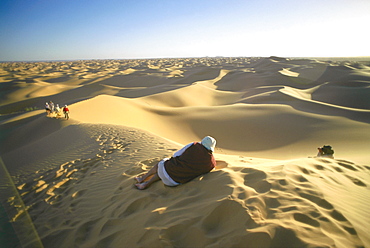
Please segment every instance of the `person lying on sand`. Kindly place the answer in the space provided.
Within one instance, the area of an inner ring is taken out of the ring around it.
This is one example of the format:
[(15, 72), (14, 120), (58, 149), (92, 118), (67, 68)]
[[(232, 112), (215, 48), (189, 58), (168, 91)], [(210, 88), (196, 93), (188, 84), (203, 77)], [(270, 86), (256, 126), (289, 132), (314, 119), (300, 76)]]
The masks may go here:
[(213, 154), (216, 143), (216, 141), (213, 137), (207, 136), (202, 139), (201, 143), (195, 142), (191, 143), (174, 153), (173, 157), (163, 159), (144, 175), (135, 177), (136, 182), (135, 186), (140, 190), (148, 188), (153, 182), (160, 180), (167, 186), (176, 186), (188, 182), (201, 175), (209, 172), (216, 167), (216, 162)]
[(318, 151), (317, 157), (321, 157), (334, 158), (333, 153), (334, 155), (334, 151), (331, 146), (327, 145), (322, 146), (324, 147), (320, 147), (319, 146)]

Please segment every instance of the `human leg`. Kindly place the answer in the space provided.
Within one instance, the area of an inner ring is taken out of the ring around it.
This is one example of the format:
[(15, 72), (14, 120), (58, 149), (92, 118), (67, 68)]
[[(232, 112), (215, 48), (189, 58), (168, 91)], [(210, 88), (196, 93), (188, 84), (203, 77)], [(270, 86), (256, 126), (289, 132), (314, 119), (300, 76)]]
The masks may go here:
[(158, 166), (158, 164), (157, 164), (151, 168), (147, 173), (142, 176), (139, 176), (135, 177), (135, 179), (138, 183), (142, 183), (143, 182), (149, 177), (153, 175), (157, 174)]
[(141, 190), (148, 188), (151, 184), (155, 182), (160, 180), (160, 179), (157, 173), (156, 173), (147, 181), (146, 181), (139, 183), (135, 184), (136, 187)]

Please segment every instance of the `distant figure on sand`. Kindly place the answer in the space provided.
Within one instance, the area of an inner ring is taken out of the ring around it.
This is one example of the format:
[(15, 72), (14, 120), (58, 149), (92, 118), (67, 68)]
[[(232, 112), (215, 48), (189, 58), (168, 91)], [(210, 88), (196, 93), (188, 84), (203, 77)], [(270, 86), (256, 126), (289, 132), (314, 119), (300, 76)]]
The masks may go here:
[(153, 182), (160, 180), (167, 186), (176, 186), (188, 182), (201, 175), (209, 172), (216, 167), (216, 162), (213, 154), (216, 143), (216, 141), (213, 137), (207, 136), (203, 138), (201, 142), (195, 142), (191, 143), (174, 153), (174, 155), (170, 158), (166, 158), (162, 160), (157, 164), (148, 172), (144, 175), (135, 177), (137, 183), (134, 185), (140, 190), (148, 188)]
[(325, 146), (321, 147), (318, 148), (318, 152), (317, 157), (322, 157), (333, 158), (334, 160), (334, 155), (333, 157), (334, 151), (330, 145), (323, 145)]
[(50, 115), (51, 111), (49, 104), (46, 102), (45, 105), (45, 109), (48, 117)]
[(68, 121), (69, 117), (69, 109), (66, 104), (63, 109), (63, 112), (65, 116), (65, 120), (66, 118)]
[(57, 116), (57, 117), (61, 116), (60, 110), (61, 110), (58, 103), (57, 105), (56, 103), (55, 112)]
[(49, 103), (50, 110), (52, 114), (54, 111), (54, 104), (51, 100)]

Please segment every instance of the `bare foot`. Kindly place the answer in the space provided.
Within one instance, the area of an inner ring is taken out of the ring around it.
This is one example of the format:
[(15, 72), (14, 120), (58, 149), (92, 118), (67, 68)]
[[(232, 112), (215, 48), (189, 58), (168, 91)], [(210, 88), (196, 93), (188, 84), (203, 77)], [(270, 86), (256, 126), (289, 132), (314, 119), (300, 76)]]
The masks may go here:
[(148, 186), (148, 182), (141, 182), (143, 183), (138, 183), (134, 185), (138, 188), (138, 189), (143, 190), (147, 188)]
[(143, 180), (142, 176), (137, 176), (134, 178), (138, 183), (142, 183), (143, 181)]

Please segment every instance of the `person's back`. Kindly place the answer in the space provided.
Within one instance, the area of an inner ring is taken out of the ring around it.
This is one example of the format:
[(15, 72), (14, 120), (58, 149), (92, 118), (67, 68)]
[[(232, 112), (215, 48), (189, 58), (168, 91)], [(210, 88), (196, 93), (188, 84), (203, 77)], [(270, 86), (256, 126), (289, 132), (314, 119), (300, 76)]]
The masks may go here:
[(55, 113), (59, 114), (60, 110), (59, 104), (57, 104), (55, 108)]
[(173, 157), (166, 161), (164, 165), (167, 172), (171, 178), (175, 181), (179, 183), (185, 183), (195, 178), (200, 175), (210, 172), (214, 168), (216, 164), (214, 157), (211, 151), (206, 148), (200, 143), (194, 143), (184, 151), (181, 155), (177, 157)]

